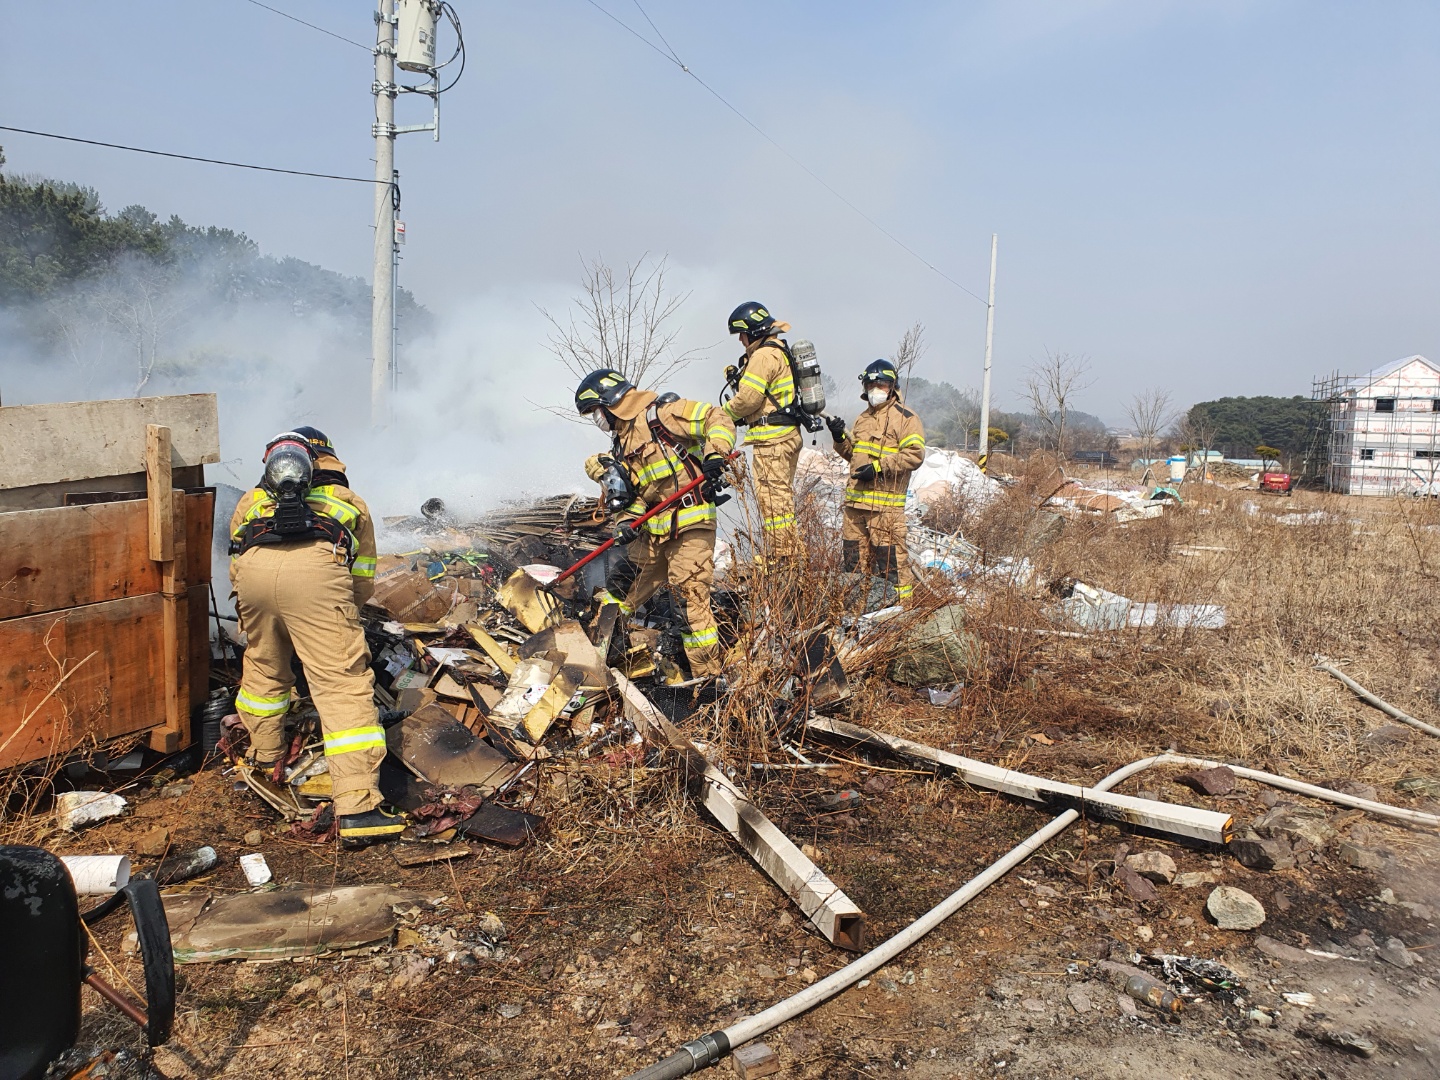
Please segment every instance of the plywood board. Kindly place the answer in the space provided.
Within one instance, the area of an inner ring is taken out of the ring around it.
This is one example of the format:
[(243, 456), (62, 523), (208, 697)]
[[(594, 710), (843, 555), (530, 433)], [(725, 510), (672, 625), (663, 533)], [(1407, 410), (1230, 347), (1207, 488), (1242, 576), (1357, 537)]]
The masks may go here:
[[(91, 504), (0, 514), (0, 619), (39, 614), (160, 591), (162, 586), (161, 565), (149, 559), (147, 505), (142, 501)], [(213, 492), (185, 495), (186, 523), (187, 581), (192, 584), (210, 580), (209, 540), (213, 510)]]
[(161, 588), (161, 566), (149, 559), (147, 503), (143, 501), (129, 501), (0, 514), (0, 618), (34, 615), (155, 592)]
[(144, 471), (148, 424), (160, 424), (172, 429), (172, 466), (193, 466), (220, 461), (217, 401), (213, 393), (175, 396), (0, 407), (0, 460), (7, 464), (0, 476), (0, 489), (18, 488)]
[(208, 583), (188, 587), (189, 659), (189, 702), (192, 710), (208, 698), (211, 661), (209, 642), (211, 619), (209, 608), (210, 603)]
[[(0, 622), (0, 724), (0, 743), (19, 732), (0, 755), (0, 768), (63, 753), (91, 738), (104, 739), (157, 726), (164, 723), (163, 599), (158, 593)], [(63, 661), (74, 673), (47, 702), (43, 700), (61, 676), (56, 661)], [(72, 667), (89, 655), (83, 666)]]

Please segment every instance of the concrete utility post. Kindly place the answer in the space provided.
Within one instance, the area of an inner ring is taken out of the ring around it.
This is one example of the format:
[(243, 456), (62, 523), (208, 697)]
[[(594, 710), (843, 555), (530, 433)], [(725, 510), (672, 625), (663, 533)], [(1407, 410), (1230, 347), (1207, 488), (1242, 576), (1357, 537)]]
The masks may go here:
[(989, 427), (991, 388), (991, 377), (998, 236), (992, 233), (992, 242), (987, 310), (979, 441), (978, 464), (982, 472), (987, 472), (989, 445)]
[(374, 256), (372, 280), (372, 364), (371, 377), (372, 427), (385, 427), (389, 421), (394, 339), (394, 302), (395, 214), (394, 210), (395, 102), (398, 91), (395, 80), (395, 0), (378, 0), (375, 75), (372, 87), (376, 119), (371, 130), (375, 140), (375, 167)]

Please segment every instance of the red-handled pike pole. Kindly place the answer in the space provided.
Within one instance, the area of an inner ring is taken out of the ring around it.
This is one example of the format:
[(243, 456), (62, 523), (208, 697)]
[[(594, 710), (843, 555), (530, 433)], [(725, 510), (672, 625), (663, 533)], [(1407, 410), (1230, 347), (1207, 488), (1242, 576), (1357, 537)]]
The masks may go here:
[[(629, 524), (638, 527), (672, 506), (705, 482), (706, 478), (702, 475), (693, 479), (673, 494), (647, 511)], [(573, 575), (617, 543), (616, 539), (612, 537), (550, 581), (545, 587), (547, 591)], [(727, 464), (741, 454), (737, 449), (724, 457)]]

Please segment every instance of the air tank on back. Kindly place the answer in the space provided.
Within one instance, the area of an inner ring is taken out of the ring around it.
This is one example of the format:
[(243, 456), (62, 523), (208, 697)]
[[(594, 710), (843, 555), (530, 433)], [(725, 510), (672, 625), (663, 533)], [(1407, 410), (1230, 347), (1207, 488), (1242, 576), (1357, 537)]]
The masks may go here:
[(436, 0), (397, 0), (396, 65), (404, 71), (425, 74), (432, 74), (436, 67), (436, 46), (435, 41), (437, 21), (441, 13), (441, 4)]
[(790, 352), (793, 363), (796, 398), (803, 412), (810, 416), (817, 416), (825, 412), (826, 400), (822, 375), (815, 347), (810, 341), (801, 339), (790, 345)]

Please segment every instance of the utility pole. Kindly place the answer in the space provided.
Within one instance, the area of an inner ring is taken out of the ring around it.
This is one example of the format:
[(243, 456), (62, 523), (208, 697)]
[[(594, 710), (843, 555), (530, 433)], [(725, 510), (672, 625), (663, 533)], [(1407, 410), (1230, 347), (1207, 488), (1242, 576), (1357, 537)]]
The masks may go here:
[(372, 128), (375, 144), (374, 256), (372, 282), (372, 339), (371, 376), (372, 428), (386, 427), (390, 418), (390, 391), (394, 361), (393, 351), (395, 228), (395, 101), (398, 91), (395, 79), (395, 0), (378, 0), (374, 82), (372, 86), (376, 118)]
[[(375, 100), (375, 121), (371, 128), (375, 143), (375, 229), (372, 286), (372, 334), (371, 383), (372, 427), (383, 428), (391, 420), (391, 396), (398, 384), (397, 336), (397, 272), (404, 227), (400, 220), (399, 174), (395, 167), (395, 138), (402, 133), (432, 132), (436, 142), (439, 138), (439, 98), (446, 88), (439, 85), (439, 69), (461, 56), (463, 69), (463, 39), (453, 7), (433, 0), (378, 0), (374, 79), (371, 90)], [(399, 126), (395, 124), (396, 98), (402, 91), (430, 97), (434, 115), (430, 123)], [(436, 62), (436, 25), (442, 13), (448, 13), (457, 38), (455, 55), (441, 65)], [(397, 66), (403, 72), (428, 76), (428, 84), (399, 86), (396, 81)]]
[(991, 391), (991, 377), (998, 236), (992, 233), (992, 238), (984, 358), (978, 458), (978, 464), (982, 473), (987, 472), (989, 445), (989, 426)]

